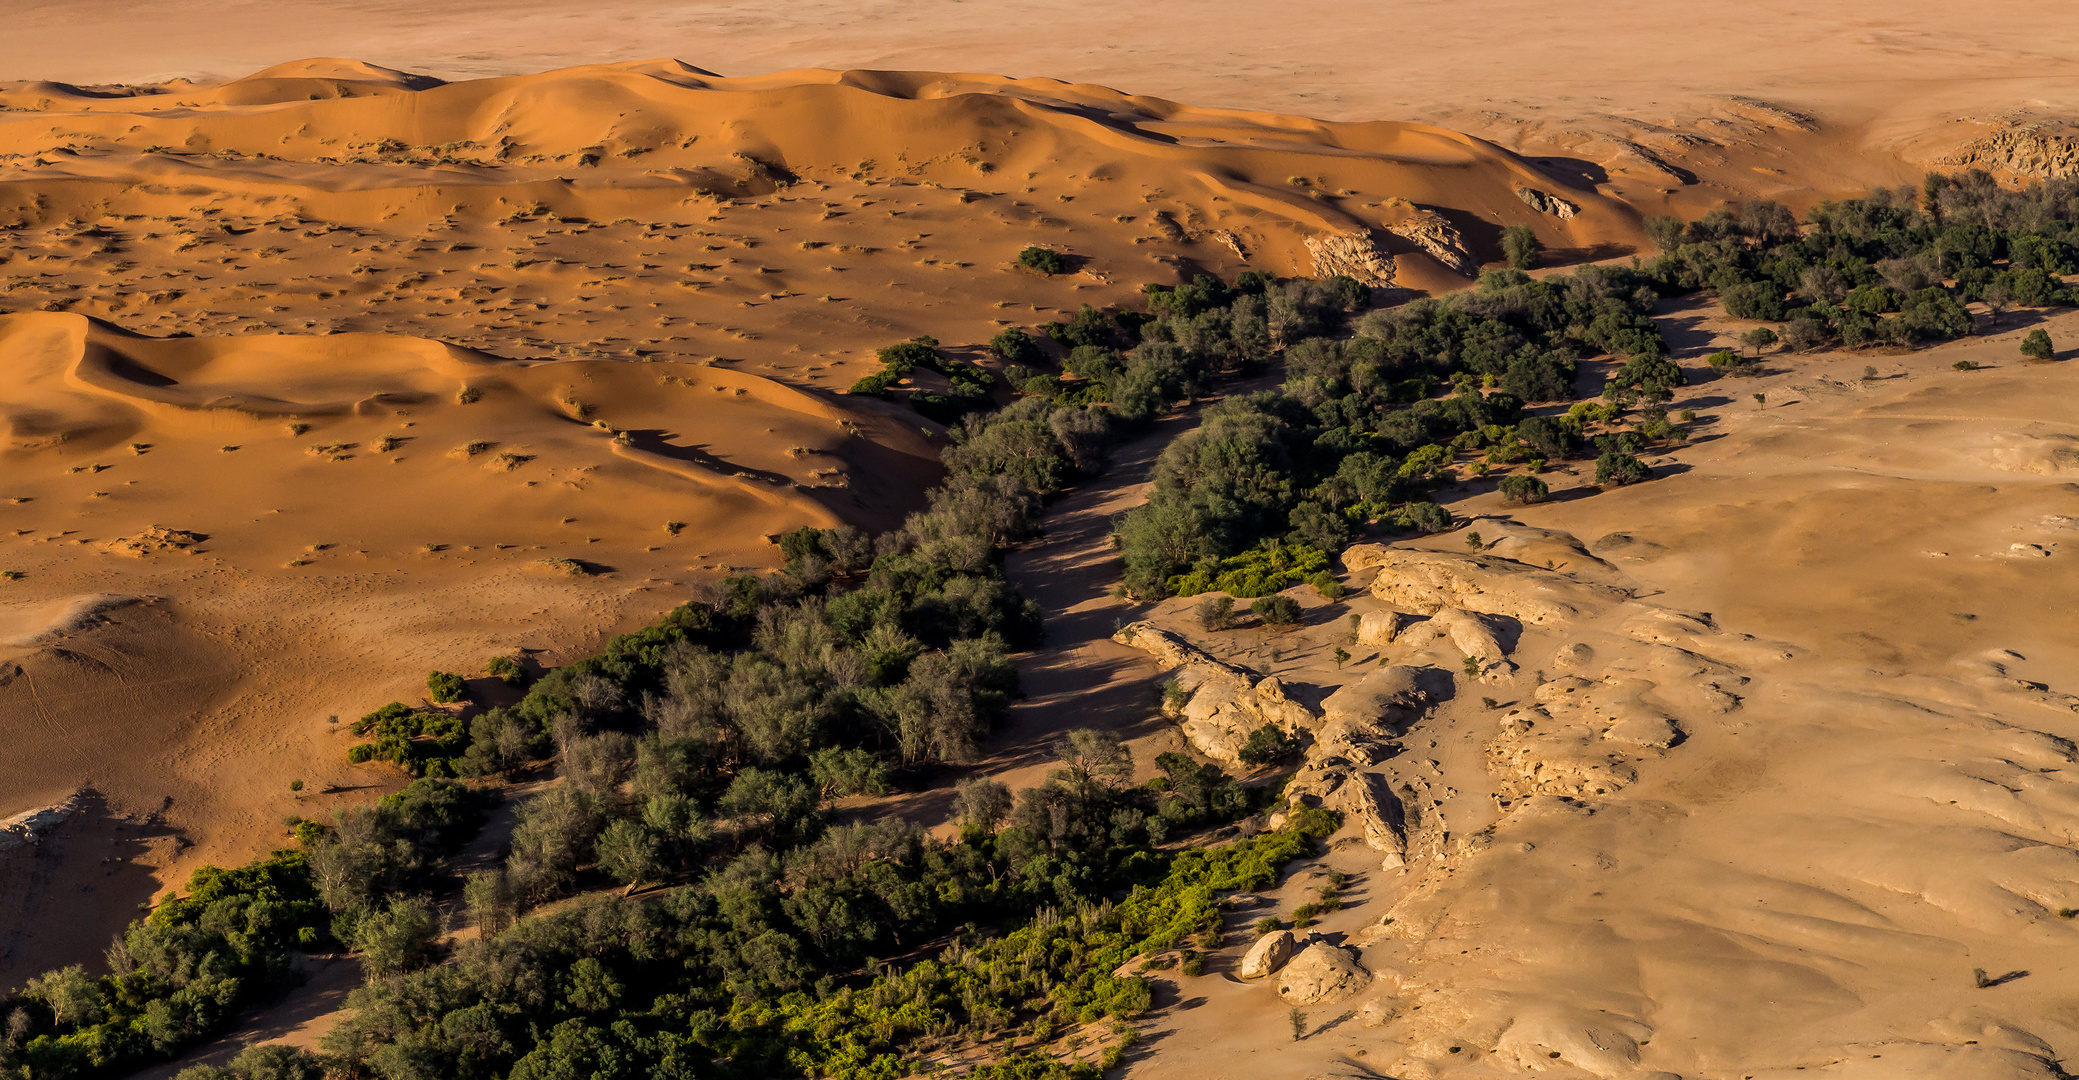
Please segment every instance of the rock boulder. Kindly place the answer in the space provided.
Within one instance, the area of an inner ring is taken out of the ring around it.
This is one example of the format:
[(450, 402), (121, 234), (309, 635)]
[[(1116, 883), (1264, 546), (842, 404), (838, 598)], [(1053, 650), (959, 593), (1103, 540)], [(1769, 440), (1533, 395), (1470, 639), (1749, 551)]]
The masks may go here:
[(1351, 950), (1324, 942), (1317, 942), (1304, 950), (1285, 967), (1280, 977), (1278, 992), (1285, 1001), (1296, 1006), (1331, 1003), (1345, 999), (1363, 989), (1371, 980), (1370, 973), (1360, 964)]
[(1265, 977), (1283, 968), (1299, 949), (1299, 943), (1290, 930), (1277, 930), (1258, 939), (1245, 955), (1241, 963), (1238, 974), (1243, 979), (1256, 979)]

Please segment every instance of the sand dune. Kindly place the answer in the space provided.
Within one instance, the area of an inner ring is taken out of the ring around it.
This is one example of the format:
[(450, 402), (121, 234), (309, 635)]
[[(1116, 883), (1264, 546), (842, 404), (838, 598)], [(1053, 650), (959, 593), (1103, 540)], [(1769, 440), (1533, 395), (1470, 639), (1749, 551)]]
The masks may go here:
[[(901, 405), (832, 394), (878, 366), (874, 349), (925, 332), (967, 359), (1005, 325), (1029, 326), (1205, 269), (1314, 273), (1312, 241), (1351, 236), (1401, 286), (1454, 289), (1493, 251), (1501, 222), (1530, 221), (1556, 250), (1600, 251), (1635, 237), (1633, 212), (1479, 140), (1421, 124), (1344, 124), (1189, 106), (1054, 80), (874, 71), (806, 71), (730, 80), (669, 60), (452, 83), (349, 60), (306, 60), (225, 82), (108, 89), (38, 81), (0, 87), (0, 362), (11, 389), (0, 404), (0, 544), (7, 667), (0, 806), (31, 807), (91, 786), (116, 818), (157, 812), (191, 844), (150, 856), (162, 885), (203, 861), (242, 861), (281, 842), (281, 820), (400, 777), (344, 764), (340, 718), (416, 693), (427, 669), (474, 671), (493, 653), (536, 648), (551, 662), (653, 617), (700, 577), (773, 562), (768, 536), (804, 524), (894, 525), (935, 475), (941, 428)], [(1035, 242), (1066, 252), (1075, 272), (1052, 279), (1010, 265)], [(67, 622), (76, 597), (144, 597), (142, 603)], [(8, 972), (70, 958), (17, 940)], [(1564, 199), (1574, 216), (1538, 213), (1519, 188)], [(91, 959), (99, 931), (72, 940)]]
[[(695, 577), (770, 561), (769, 535), (804, 524), (889, 523), (910, 505), (935, 467), (935, 452), (913, 422), (749, 374), (678, 362), (510, 361), (424, 339), (379, 335), (146, 338), (68, 313), (0, 314), (0, 365), (13, 388), (0, 409), (6, 469), (0, 495), (0, 568), (20, 575), (0, 592), (0, 708), (9, 732), (0, 753), (4, 805), (24, 809), (88, 786), (104, 795), (114, 820), (162, 811), (194, 847), (151, 850), (152, 866), (170, 883), (201, 861), (243, 860), (280, 842), (280, 819), (401, 782), (391, 770), (348, 767), (340, 715), (350, 719), (392, 698), (417, 699), (427, 669), (476, 672), (490, 655), (528, 649), (565, 657), (674, 603)], [(9, 943), (8, 972), (93, 955), (101, 930)], [(120, 910), (147, 897), (150, 881), (130, 875)], [(549, 559), (575, 560), (590, 576), (571, 577)], [(82, 883), (101, 884), (103, 866), (87, 860)]]

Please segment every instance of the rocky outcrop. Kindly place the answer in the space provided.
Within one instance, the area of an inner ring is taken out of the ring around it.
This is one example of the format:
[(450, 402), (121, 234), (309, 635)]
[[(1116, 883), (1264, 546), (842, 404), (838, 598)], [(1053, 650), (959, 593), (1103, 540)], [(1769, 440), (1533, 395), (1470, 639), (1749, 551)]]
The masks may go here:
[(136, 558), (142, 558), (152, 554), (169, 551), (188, 551), (207, 538), (203, 535), (162, 525), (152, 525), (131, 537), (124, 537), (106, 542), (101, 546), (109, 552)]
[(1516, 188), (1515, 193), (1528, 205), (1540, 213), (1548, 214), (1564, 219), (1571, 219), (1579, 212), (1578, 205), (1556, 196), (1537, 189), (1525, 186)]
[(1976, 168), (2041, 179), (2057, 179), (2079, 175), (2079, 138), (2026, 127), (2020, 127), (1997, 132), (1972, 141), (1935, 160), (1932, 164), (1948, 168)]
[(1371, 982), (1370, 973), (1363, 968), (1351, 950), (1324, 942), (1317, 942), (1304, 950), (1284, 968), (1279, 980), (1278, 993), (1285, 1001), (1296, 1006), (1331, 1003), (1351, 997)]
[(1343, 275), (1374, 287), (1391, 287), (1394, 283), (1395, 264), (1393, 258), (1380, 244), (1372, 231), (1366, 229), (1334, 234), (1323, 237), (1310, 236), (1304, 239), (1312, 260), (1315, 278)]
[(1386, 776), (1361, 770), (1378, 762), (1325, 753), (1326, 744), (1317, 744), (1316, 751), (1285, 785), (1287, 800), (1322, 807), (1342, 815), (1344, 826), (1359, 829), (1367, 845), (1383, 856), (1382, 865), (1391, 870), (1405, 865), (1407, 853), (1405, 820), (1401, 803)]
[(36, 844), (48, 833), (80, 811), (86, 803), (87, 793), (82, 791), (73, 794), (61, 802), (25, 811), (0, 820), (0, 852)]
[(1513, 639), (1513, 630), (1496, 625), (1508, 616), (1478, 615), (1453, 607), (1445, 607), (1428, 619), (1414, 624), (1400, 634), (1396, 642), (1412, 648), (1435, 642), (1449, 642), (1451, 650), (1462, 656), (1474, 658), (1484, 667), (1504, 662), (1509, 650), (1504, 644), (1503, 632)]
[(1182, 699), (1166, 699), (1164, 708), (1194, 747), (1210, 758), (1230, 766), (1241, 767), (1240, 753), (1252, 733), (1267, 724), (1293, 735), (1310, 732), (1319, 724), (1313, 713), (1287, 697), (1280, 681), (1274, 677), (1258, 679), (1253, 673), (1218, 660), (1171, 633), (1144, 622), (1127, 625), (1114, 635), (1114, 641), (1150, 652), (1162, 666), (1177, 670), (1173, 681)]
[(1387, 226), (1388, 231), (1408, 241), (1453, 272), (1469, 277), (1477, 277), (1480, 264), (1467, 249), (1458, 230), (1440, 215), (1423, 209), (1405, 220)]
[(1278, 930), (1259, 938), (1245, 955), (1238, 970), (1239, 977), (1245, 980), (1262, 978), (1274, 973), (1284, 966), (1300, 949), (1301, 943), (1290, 930)]
[(1359, 544), (1344, 551), (1343, 562), (1352, 575), (1373, 569), (1370, 591), (1378, 599), (1397, 608), (1433, 617), (1447, 608), (1513, 618), (1525, 623), (1547, 625), (1564, 623), (1593, 614), (1629, 597), (1624, 591), (1563, 574), (1489, 556), (1391, 547), (1379, 544)]
[(1326, 742), (1330, 732), (1339, 726), (1363, 724), (1387, 730), (1397, 736), (1430, 705), (1430, 695), (1422, 688), (1421, 670), (1401, 665), (1393, 665), (1376, 669), (1355, 682), (1341, 687), (1323, 701), (1322, 723), (1316, 739)]

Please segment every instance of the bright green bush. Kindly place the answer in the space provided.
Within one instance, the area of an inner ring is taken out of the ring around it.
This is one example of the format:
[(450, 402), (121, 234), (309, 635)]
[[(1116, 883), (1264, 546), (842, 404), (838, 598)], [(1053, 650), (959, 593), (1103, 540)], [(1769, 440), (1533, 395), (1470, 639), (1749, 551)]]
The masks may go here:
[(432, 702), (442, 704), (459, 702), (467, 699), (468, 693), (465, 680), (459, 675), (445, 672), (435, 671), (428, 675), (427, 684), (429, 697)]
[(1326, 573), (1329, 560), (1327, 553), (1310, 545), (1268, 541), (1255, 549), (1172, 578), (1166, 584), (1172, 595), (1189, 596), (1207, 592), (1221, 592), (1243, 599), (1268, 596)]

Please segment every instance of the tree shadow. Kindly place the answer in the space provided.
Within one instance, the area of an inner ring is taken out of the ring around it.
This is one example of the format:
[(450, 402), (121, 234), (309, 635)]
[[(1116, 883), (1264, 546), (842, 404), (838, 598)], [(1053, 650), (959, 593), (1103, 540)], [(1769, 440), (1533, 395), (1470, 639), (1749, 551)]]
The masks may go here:
[(1550, 177), (1577, 188), (1590, 189), (1609, 182), (1608, 170), (1601, 164), (1587, 159), (1556, 156), (1544, 157), (1530, 157), (1525, 159), (1540, 171)]

